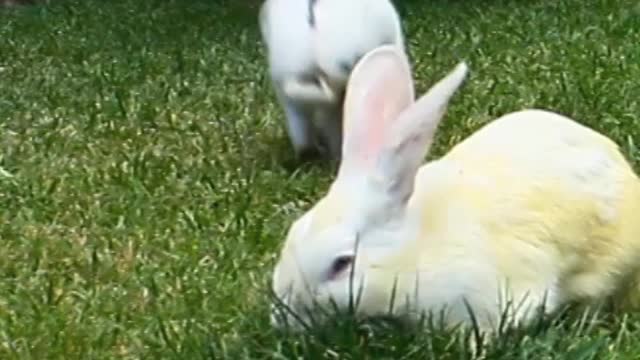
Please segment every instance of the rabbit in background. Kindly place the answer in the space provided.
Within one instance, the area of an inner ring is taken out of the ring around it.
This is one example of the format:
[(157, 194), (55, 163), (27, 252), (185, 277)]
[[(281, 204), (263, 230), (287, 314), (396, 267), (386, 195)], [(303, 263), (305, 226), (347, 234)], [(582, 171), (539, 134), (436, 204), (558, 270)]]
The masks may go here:
[(355, 314), (364, 317), (390, 314), (412, 320), (429, 313), (444, 315), (445, 325), (471, 324), (471, 312), (482, 332), (495, 332), (509, 302), (509, 325), (524, 325), (541, 310), (548, 315), (569, 302), (596, 303), (622, 291), (640, 270), (640, 180), (613, 141), (567, 117), (545, 110), (531, 109), (511, 113), (494, 120), (451, 149), (443, 158), (421, 165), (449, 102), (466, 77), (469, 68), (463, 62), (416, 101), (409, 62), (399, 49), (384, 45), (367, 53), (355, 66), (347, 87), (344, 110), (345, 126), (342, 159), (336, 178), (323, 198), (291, 225), (273, 274), (273, 291), (284, 306), (272, 305), (272, 325), (301, 329), (312, 320), (319, 321), (336, 306), (345, 311), (356, 301)]
[(355, 63), (368, 51), (382, 44), (394, 44), (404, 51), (404, 43), (400, 19), (392, 3), (388, 0), (265, 0), (259, 11), (259, 25), (268, 60), (270, 77), (278, 100), (284, 110), (288, 135), (297, 156), (303, 157), (313, 154), (323, 154), (334, 159), (339, 159), (342, 139), (342, 108), (347, 80)]

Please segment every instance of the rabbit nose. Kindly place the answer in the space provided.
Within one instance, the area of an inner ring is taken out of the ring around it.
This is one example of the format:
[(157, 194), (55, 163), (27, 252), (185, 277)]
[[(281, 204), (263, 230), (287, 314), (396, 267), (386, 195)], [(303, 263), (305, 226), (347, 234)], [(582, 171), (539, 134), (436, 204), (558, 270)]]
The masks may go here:
[(270, 306), (270, 320), (271, 326), (277, 328), (281, 328), (287, 325), (291, 317), (289, 313), (290, 311), (288, 297), (283, 298), (285, 299), (281, 299), (282, 303), (272, 303)]
[(293, 316), (288, 312), (292, 310), (271, 304), (270, 322), (271, 326), (277, 329), (285, 329), (290, 330), (294, 332), (299, 332), (304, 330), (304, 327), (300, 320)]
[(286, 315), (282, 313), (283, 312), (274, 305), (271, 305), (270, 316), (270, 322), (271, 326), (277, 328), (281, 328), (283, 323), (282, 318), (286, 316)]

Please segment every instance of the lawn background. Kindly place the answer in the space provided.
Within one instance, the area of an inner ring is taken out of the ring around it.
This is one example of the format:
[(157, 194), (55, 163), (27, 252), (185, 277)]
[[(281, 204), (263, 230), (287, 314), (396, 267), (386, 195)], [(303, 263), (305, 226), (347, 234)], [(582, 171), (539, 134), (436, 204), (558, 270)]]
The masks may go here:
[[(304, 336), (282, 336), (268, 326), (266, 286), (288, 223), (324, 192), (335, 170), (331, 165), (296, 163), (284, 131), (282, 115), (270, 87), (256, 22), (258, 1), (59, 0), (50, 5), (0, 11), (0, 359), (72, 359), (153, 358), (198, 359), (319, 358), (369, 359), (466, 358), (462, 340), (441, 332), (429, 333), (344, 323), (330, 331)], [(612, 137), (638, 169), (640, 157), (640, 51), (640, 2), (627, 0), (555, 1), (395, 0), (404, 20), (418, 91), (424, 91), (462, 59), (468, 60), (472, 74), (463, 89), (454, 98), (430, 156), (438, 156), (476, 129), (501, 114), (527, 107), (547, 108), (566, 114)], [(640, 317), (631, 313), (596, 322), (571, 320), (507, 337), (489, 349), (492, 359), (640, 359)]]

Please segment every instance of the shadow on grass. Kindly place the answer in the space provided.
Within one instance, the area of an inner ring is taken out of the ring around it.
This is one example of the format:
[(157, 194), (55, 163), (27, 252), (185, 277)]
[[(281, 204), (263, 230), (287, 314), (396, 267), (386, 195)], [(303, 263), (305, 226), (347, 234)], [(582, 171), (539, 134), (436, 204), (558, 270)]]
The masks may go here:
[[(446, 327), (437, 316), (424, 317), (419, 322), (408, 322), (394, 317), (380, 317), (359, 319), (350, 314), (341, 313), (327, 319), (321, 324), (314, 325), (304, 332), (288, 330), (264, 330), (268, 323), (256, 324), (255, 318), (249, 317), (242, 321), (240, 333), (245, 335), (231, 343), (221, 339), (210, 339), (205, 358), (286, 359), (302, 358), (307, 359), (325, 359), (329, 358), (352, 359), (374, 358), (379, 359), (471, 359), (476, 357), (470, 344), (474, 341), (476, 328), (462, 326)], [(596, 327), (610, 320), (608, 315), (577, 311), (573, 308), (568, 308), (551, 317), (539, 317), (529, 326), (501, 331), (480, 348), (484, 359), (503, 358), (515, 358), (525, 353), (531, 359), (549, 356), (566, 359), (597, 359), (607, 352), (606, 343), (617, 334), (603, 332)]]
[[(447, 326), (444, 319), (445, 310), (425, 315), (417, 319), (394, 315), (367, 317), (356, 316), (352, 308), (339, 310), (336, 306), (319, 308), (316, 303), (310, 313), (323, 314), (321, 322), (317, 316), (309, 318), (302, 328), (293, 329), (285, 321), (277, 330), (268, 322), (266, 305), (256, 309), (256, 314), (243, 317), (239, 322), (237, 337), (231, 342), (222, 338), (209, 338), (205, 358), (286, 359), (302, 358), (307, 359), (325, 359), (329, 358), (352, 359), (374, 358), (379, 359), (470, 359), (474, 358), (495, 359), (512, 359), (527, 354), (530, 359), (547, 357), (584, 360), (598, 359), (614, 346), (620, 346), (625, 331), (611, 324), (619, 323), (620, 319), (607, 306), (590, 308), (575, 304), (568, 305), (551, 314), (544, 315), (544, 311), (538, 312), (526, 326), (516, 326), (508, 321), (511, 307), (507, 306), (493, 336), (482, 335), (475, 320), (468, 325)], [(279, 312), (291, 314), (292, 310), (275, 298), (275, 294), (269, 292), (267, 296)], [(472, 320), (476, 316), (468, 306)]]

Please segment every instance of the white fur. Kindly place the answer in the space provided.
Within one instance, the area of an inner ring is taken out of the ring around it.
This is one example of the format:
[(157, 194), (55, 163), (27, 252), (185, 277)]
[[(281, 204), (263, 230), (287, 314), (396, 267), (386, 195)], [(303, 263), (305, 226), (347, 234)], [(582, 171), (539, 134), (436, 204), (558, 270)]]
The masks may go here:
[[(284, 299), (287, 288), (293, 291), (284, 301), (305, 321), (309, 320), (301, 310), (315, 302), (326, 305), (331, 297), (343, 309), (349, 304), (350, 290), (361, 291), (358, 314), (366, 317), (390, 312), (416, 319), (420, 314), (437, 312), (446, 307), (445, 324), (470, 323), (469, 304), (482, 330), (493, 331), (507, 309), (511, 326), (529, 322), (541, 307), (549, 314), (570, 301), (598, 302), (619, 292), (640, 272), (640, 181), (614, 142), (606, 137), (562, 115), (542, 110), (522, 110), (496, 119), (454, 147), (441, 159), (421, 164), (448, 103), (467, 75), (466, 64), (459, 65), (415, 102), (409, 64), (404, 54), (391, 46), (382, 46), (365, 55), (354, 69), (346, 92), (343, 158), (337, 177), (326, 195), (291, 227), (273, 277), (274, 292)], [(357, 256), (347, 271), (353, 271), (353, 285), (346, 274), (333, 278), (325, 277), (337, 255), (352, 252)], [(282, 322), (274, 317), (272, 322), (278, 327)], [(395, 287), (395, 302), (390, 304)]]
[(313, 8), (314, 26), (309, 23), (310, 0), (266, 0), (260, 10), (259, 21), (262, 38), (267, 51), (270, 75), (278, 100), (284, 109), (289, 137), (297, 154), (315, 150), (326, 151), (334, 158), (339, 158), (341, 143), (342, 106), (344, 90), (352, 68), (358, 59), (368, 51), (382, 44), (395, 44), (404, 51), (403, 35), (399, 16), (389, 0), (316, 0)]

